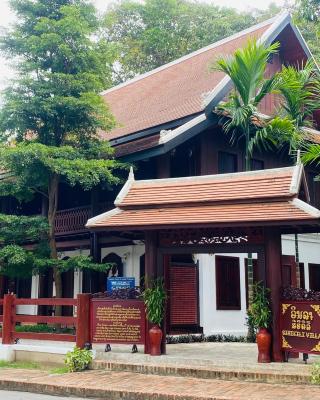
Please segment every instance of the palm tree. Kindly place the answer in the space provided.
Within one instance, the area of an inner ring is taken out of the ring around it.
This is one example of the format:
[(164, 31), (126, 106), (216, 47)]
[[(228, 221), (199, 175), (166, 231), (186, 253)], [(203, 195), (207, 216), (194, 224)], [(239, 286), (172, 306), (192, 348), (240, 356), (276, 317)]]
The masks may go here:
[[(289, 155), (294, 157), (297, 152), (305, 148), (305, 144), (309, 139), (306, 127), (313, 127), (313, 113), (320, 108), (320, 80), (319, 71), (316, 67), (313, 61), (308, 61), (302, 69), (297, 66), (283, 66), (281, 72), (277, 74), (277, 89), (281, 96), (280, 103), (279, 114), (291, 121), (292, 128), (286, 132), (279, 138), (282, 142), (282, 146), (288, 150)], [(316, 159), (317, 145), (311, 145), (309, 148), (309, 153), (304, 156), (304, 160), (308, 162)], [(295, 255), (297, 266), (297, 272), (300, 273), (298, 269), (299, 261), (299, 253), (298, 234), (295, 234)], [(320, 147), (318, 153), (320, 157)]]
[(305, 140), (308, 139), (308, 131), (304, 128), (309, 127), (314, 128), (313, 117), (313, 113), (320, 108), (320, 78), (319, 71), (313, 61), (308, 61), (302, 69), (297, 66), (283, 66), (281, 71), (277, 75), (277, 91), (281, 94), (279, 113), (282, 117), (286, 118), (291, 121), (293, 130), (285, 132), (281, 138), (282, 144), (288, 146), (288, 151), (289, 155), (294, 156), (297, 150), (301, 150), (304, 146)]
[(254, 40), (249, 40), (245, 47), (237, 50), (232, 56), (218, 59), (213, 69), (224, 72), (231, 80), (233, 84), (233, 90), (227, 102), (221, 102), (216, 109), (217, 113), (225, 117), (223, 127), (224, 131), (231, 134), (231, 142), (235, 142), (244, 139), (245, 143), (245, 171), (251, 170), (251, 159), (252, 153), (255, 147), (269, 147), (269, 145), (275, 143), (275, 136), (271, 134), (276, 129), (283, 129), (281, 120), (268, 120), (259, 113), (258, 108), (261, 102), (267, 94), (273, 92), (277, 84), (276, 74), (269, 78), (265, 78), (265, 74), (268, 60), (279, 49), (279, 43), (275, 43), (269, 46), (261, 44)]
[[(279, 43), (275, 43), (267, 46), (254, 40), (249, 40), (247, 44), (244, 48), (239, 49), (231, 56), (221, 58), (216, 61), (214, 69), (225, 73), (231, 80), (233, 84), (233, 89), (227, 101), (219, 104), (216, 111), (222, 117), (223, 129), (225, 132), (230, 134), (230, 141), (234, 143), (239, 141), (244, 142), (245, 156), (245, 171), (251, 170), (251, 161), (253, 150), (260, 147), (268, 148), (275, 143), (275, 132), (287, 131), (290, 121), (277, 118), (268, 120), (260, 114), (258, 109), (261, 102), (266, 95), (274, 91), (277, 83), (277, 79), (276, 74), (267, 79), (265, 76), (268, 60), (273, 54), (277, 53), (279, 47)], [(249, 306), (251, 305), (253, 290), (253, 271), (252, 254), (248, 252), (248, 292)], [(254, 334), (253, 328), (249, 326), (248, 333), (248, 338), (253, 338)]]

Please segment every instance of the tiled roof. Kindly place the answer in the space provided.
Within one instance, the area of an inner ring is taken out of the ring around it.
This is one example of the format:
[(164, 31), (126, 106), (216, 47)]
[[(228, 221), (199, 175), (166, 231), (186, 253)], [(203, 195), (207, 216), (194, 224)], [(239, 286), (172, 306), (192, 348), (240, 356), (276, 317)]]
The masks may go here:
[(245, 174), (241, 173), (204, 176), (180, 179), (160, 179), (152, 181), (133, 181), (127, 194), (115, 202), (118, 207), (125, 208), (136, 206), (167, 205), (199, 203), (215, 203), (223, 201), (236, 200), (242, 200), (245, 192), (245, 199), (253, 199), (276, 198), (293, 195), (290, 191), (293, 167), (267, 171), (266, 169), (263, 174), (254, 172)]
[[(90, 229), (117, 230), (132, 229), (138, 230), (175, 227), (236, 225), (243, 226), (250, 224), (266, 225), (284, 223), (311, 223), (320, 224), (320, 211), (311, 206), (300, 199), (301, 187), (305, 182), (303, 166), (300, 164), (294, 167), (230, 174), (142, 181), (135, 181), (132, 173), (115, 201), (115, 209), (89, 220), (86, 226)], [(308, 198), (307, 188), (304, 186), (304, 196)]]
[(182, 205), (179, 207), (158, 208), (130, 210), (121, 210), (108, 218), (97, 221), (92, 225), (88, 221), (88, 228), (95, 228), (104, 227), (112, 230), (112, 228), (124, 228), (128, 227), (138, 229), (142, 227), (156, 228), (158, 226), (162, 227), (192, 225), (192, 226), (201, 225), (237, 224), (252, 222), (257, 222), (261, 224), (265, 222), (278, 221), (287, 221), (306, 220), (310, 219), (310, 215), (300, 208), (293, 202), (280, 201), (282, 202), (243, 203), (235, 204), (202, 205), (186, 207)]
[(213, 63), (215, 58), (222, 55), (230, 55), (238, 48), (243, 46), (250, 37), (260, 38), (273, 23), (272, 19), (204, 48), (154, 70), (108, 90), (103, 93), (103, 97), (108, 104), (118, 123), (117, 127), (111, 132), (104, 135), (108, 140), (115, 139), (136, 132), (203, 111), (204, 107), (204, 99), (218, 84), (224, 76), (223, 72), (210, 72), (210, 67)]

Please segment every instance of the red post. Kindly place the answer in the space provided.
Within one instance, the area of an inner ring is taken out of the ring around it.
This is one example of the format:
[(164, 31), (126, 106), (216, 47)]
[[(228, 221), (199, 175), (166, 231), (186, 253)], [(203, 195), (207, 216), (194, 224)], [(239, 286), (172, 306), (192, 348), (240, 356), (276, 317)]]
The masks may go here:
[(267, 285), (271, 291), (272, 326), (272, 351), (271, 353), (273, 362), (282, 362), (284, 359), (284, 355), (281, 349), (280, 334), (280, 291), (282, 283), (281, 276), (281, 233), (275, 229), (267, 229), (265, 237), (265, 249), (266, 265)]
[(76, 346), (80, 348), (84, 348), (85, 343), (90, 343), (90, 304), (91, 294), (77, 294), (77, 313), (76, 336)]
[(5, 296), (4, 294), (3, 311), (3, 325), (2, 340), (2, 344), (11, 344), (13, 343), (13, 339), (14, 323), (15, 305), (14, 304), (15, 296), (12, 294), (6, 294)]
[[(146, 275), (145, 280), (145, 286), (148, 287), (152, 281), (156, 278), (157, 274), (157, 259), (158, 241), (158, 237), (157, 232), (153, 231), (145, 231), (145, 271)], [(147, 319), (146, 321), (146, 333), (145, 350), (145, 354), (149, 354), (150, 350), (149, 334), (149, 330), (152, 325)]]

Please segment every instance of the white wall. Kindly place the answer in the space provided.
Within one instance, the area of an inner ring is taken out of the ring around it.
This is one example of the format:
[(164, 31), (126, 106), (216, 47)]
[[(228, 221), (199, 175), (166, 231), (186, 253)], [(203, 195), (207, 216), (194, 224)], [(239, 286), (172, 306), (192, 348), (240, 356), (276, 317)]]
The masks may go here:
[[(206, 335), (219, 333), (222, 334), (246, 335), (247, 331), (246, 322), (246, 299), (245, 276), (245, 268), (244, 259), (248, 256), (245, 254), (222, 254), (226, 256), (240, 257), (240, 279), (241, 301), (241, 310), (216, 310), (215, 263), (215, 255), (202, 254), (195, 257), (199, 260), (199, 291), (200, 313), (200, 323)], [(320, 234), (302, 234), (298, 236), (299, 240), (299, 250), (300, 262), (304, 262), (305, 280), (305, 287), (309, 290), (309, 276), (308, 263), (313, 263), (320, 264)], [(294, 235), (284, 235), (282, 238), (282, 255), (295, 255), (295, 246)], [(252, 257), (256, 258), (256, 254)]]
[[(309, 271), (308, 264), (311, 263), (320, 264), (320, 234), (298, 234), (299, 256), (299, 261), (304, 263), (305, 282), (305, 286), (308, 291), (309, 289)], [(295, 244), (294, 235), (282, 235), (282, 254), (287, 255), (295, 255)]]
[[(228, 254), (216, 254), (212, 255), (208, 254), (204, 254), (196, 255), (196, 258), (199, 262), (199, 292), (200, 314), (200, 324), (203, 328), (203, 332), (207, 335), (216, 334), (221, 334), (244, 335), (247, 333), (246, 320), (246, 299), (245, 276), (245, 259), (248, 254), (241, 254), (232, 253)], [(215, 255), (221, 255), (239, 258), (240, 268), (240, 284), (241, 306), (241, 310), (217, 310), (216, 297), (216, 291), (215, 274), (216, 270), (215, 265)], [(252, 256), (256, 259), (256, 254)]]
[[(195, 255), (195, 260), (199, 260), (199, 292), (200, 314), (200, 323), (206, 335), (219, 333), (223, 334), (246, 335), (247, 331), (246, 322), (246, 300), (245, 277), (245, 267), (244, 260), (248, 255), (231, 253), (233, 254), (222, 254), (228, 256), (239, 257), (240, 261), (240, 279), (241, 301), (241, 310), (216, 310), (215, 260), (215, 255), (223, 255), (219, 254), (212, 255), (208, 254)], [(124, 270), (124, 276), (135, 277), (137, 286), (140, 281), (140, 256), (145, 253), (145, 249), (144, 244), (138, 244), (130, 246), (107, 247), (102, 249), (102, 258), (106, 256), (110, 253), (114, 253), (122, 258)], [(308, 263), (313, 263), (320, 264), (320, 234), (307, 235), (299, 235), (299, 245), (300, 261), (304, 263), (305, 273), (305, 284), (307, 289), (309, 289), (309, 278)], [(293, 235), (284, 235), (282, 238), (282, 254), (287, 255), (295, 255), (295, 244)], [(82, 291), (82, 271), (75, 271), (74, 278), (74, 297)], [(75, 250), (58, 253), (60, 257), (71, 256), (78, 254), (89, 255), (89, 250)], [(36, 276), (32, 278), (32, 297), (38, 297), (39, 280)], [(36, 313), (35, 306), (28, 306), (29, 310), (18, 310), (21, 312)]]
[[(16, 313), (18, 314), (37, 315), (38, 306), (34, 305), (18, 305), (16, 308)], [(32, 277), (31, 290), (31, 298), (38, 298), (39, 290), (39, 276), (37, 275), (33, 275)]]
[[(75, 269), (74, 272), (74, 298), (76, 298), (78, 293), (82, 293), (82, 289), (83, 275), (82, 271)], [(61, 259), (65, 257), (73, 257), (79, 255), (89, 256), (90, 254), (90, 250), (88, 249), (75, 249), (77, 250), (72, 250), (61, 252), (58, 253), (58, 257)], [(54, 290), (55, 292), (55, 287)]]
[(101, 257), (102, 259), (110, 253), (114, 253), (121, 257), (123, 264), (123, 272), (124, 276), (129, 277), (135, 277), (136, 286), (139, 286), (140, 280), (140, 258), (145, 252), (145, 248), (144, 244), (135, 244), (137, 245), (125, 246), (113, 247), (109, 248), (107, 247), (101, 249)]

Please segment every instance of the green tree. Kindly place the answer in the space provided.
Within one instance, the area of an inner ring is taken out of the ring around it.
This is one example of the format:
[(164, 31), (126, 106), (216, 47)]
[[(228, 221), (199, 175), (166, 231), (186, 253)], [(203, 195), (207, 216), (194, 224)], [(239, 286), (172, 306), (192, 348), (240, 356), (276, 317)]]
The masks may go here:
[(153, 69), (244, 29), (258, 21), (258, 16), (254, 17), (245, 12), (241, 13), (231, 8), (215, 6), (204, 2), (195, 2), (188, 0), (147, 0), (143, 3), (131, 0), (124, 0), (109, 9), (105, 16), (104, 22), (103, 37), (114, 50), (114, 82), (118, 83)]
[[(0, 253), (0, 274), (5, 275), (11, 278), (23, 278), (28, 277), (35, 272), (39, 272), (45, 265), (48, 254), (47, 238), (48, 228), (47, 219), (37, 216), (31, 217), (11, 215), (0, 214), (0, 240), (1, 244)], [(22, 246), (27, 243), (29, 244), (33, 243), (32, 249), (27, 249)]]
[(237, 49), (232, 56), (221, 58), (217, 60), (214, 68), (224, 73), (229, 76), (233, 84), (233, 89), (227, 102), (221, 102), (217, 108), (217, 114), (228, 115), (223, 125), (224, 130), (231, 135), (232, 143), (244, 140), (245, 158), (245, 171), (251, 170), (251, 158), (254, 148), (261, 146), (268, 147), (269, 143), (274, 143), (274, 136), (270, 134), (275, 128), (283, 129), (279, 119), (274, 119), (269, 122), (262, 118), (258, 109), (261, 102), (265, 96), (275, 90), (276, 86), (276, 76), (274, 75), (269, 78), (265, 78), (265, 74), (267, 65), (268, 58), (278, 50), (279, 43), (275, 43), (267, 47), (263, 44), (259, 44), (254, 40), (249, 40), (245, 48)]
[(308, 138), (308, 133), (304, 128), (309, 127), (314, 129), (313, 113), (320, 108), (320, 74), (313, 61), (308, 61), (306, 65), (300, 68), (297, 66), (283, 66), (281, 71), (277, 75), (277, 90), (280, 95), (280, 106), (278, 111), (281, 116), (289, 119), (292, 123), (293, 129), (283, 136), (283, 145), (288, 147), (288, 151), (289, 155), (295, 157), (297, 150), (301, 150), (305, 142)]
[[(309, 61), (304, 67), (299, 69), (297, 66), (284, 66), (278, 76), (278, 82), (277, 87), (281, 97), (281, 102), (279, 110), (280, 115), (290, 120), (292, 124), (292, 128), (282, 136), (281, 141), (283, 141), (282, 146), (293, 160), (295, 164), (297, 151), (305, 149), (305, 144), (310, 138), (305, 128), (309, 127), (313, 128), (313, 113), (320, 108), (320, 78), (318, 69), (315, 66), (313, 61)], [(295, 234), (295, 252), (298, 274), (299, 254), (299, 247), (298, 234)]]
[(62, 297), (62, 287), (55, 237), (55, 220), (58, 203), (58, 187), (61, 182), (66, 182), (71, 185), (80, 184), (86, 191), (103, 182), (114, 184), (120, 182), (113, 172), (121, 165), (114, 160), (110, 146), (101, 140), (99, 134), (100, 129), (106, 131), (114, 126), (115, 122), (99, 92), (110, 84), (110, 71), (106, 62), (108, 54), (106, 44), (97, 40), (98, 22), (94, 8), (90, 2), (83, 0), (11, 0), (10, 3), (18, 18), (15, 26), (1, 38), (1, 47), (4, 54), (15, 61), (19, 77), (5, 90), (0, 118), (2, 129), (2, 140), (6, 139), (8, 143), (0, 148), (0, 161), (1, 169), (10, 170), (14, 177), (11, 182), (0, 181), (0, 196), (12, 195), (20, 199), (28, 199), (36, 193), (40, 193), (47, 202), (48, 238), (56, 288), (56, 297)]
[[(254, 40), (249, 40), (245, 47), (237, 50), (232, 56), (218, 59), (215, 64), (215, 69), (224, 72), (231, 80), (233, 84), (233, 89), (227, 102), (221, 102), (218, 106), (216, 112), (222, 116), (223, 126), (224, 131), (230, 135), (230, 139), (232, 143), (242, 143), (244, 147), (245, 157), (245, 171), (251, 171), (251, 159), (254, 149), (262, 147), (268, 149), (272, 145), (276, 144), (275, 135), (291, 126), (290, 121), (277, 118), (268, 121), (260, 115), (258, 109), (261, 102), (267, 94), (271, 93), (276, 88), (276, 76), (274, 75), (269, 78), (265, 77), (268, 58), (278, 51), (279, 43), (275, 43), (269, 46), (263, 44), (259, 44)], [(253, 289), (253, 271), (252, 254), (248, 253), (248, 285), (249, 303), (251, 305)], [(248, 335), (250, 338), (254, 335), (250, 326)]]
[(320, 0), (296, 0), (293, 7), (292, 12), (294, 17), (294, 21), (298, 26), (310, 49), (317, 62), (319, 62), (320, 58), (320, 20), (319, 22), (320, 14)]

